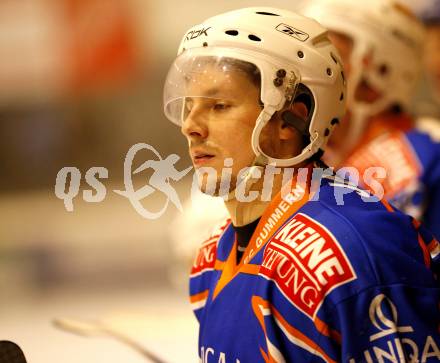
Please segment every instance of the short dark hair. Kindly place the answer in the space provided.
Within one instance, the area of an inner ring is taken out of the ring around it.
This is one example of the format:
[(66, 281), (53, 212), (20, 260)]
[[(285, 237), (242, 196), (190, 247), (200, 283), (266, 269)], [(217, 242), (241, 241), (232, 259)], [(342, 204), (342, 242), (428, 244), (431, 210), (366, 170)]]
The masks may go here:
[(256, 65), (252, 63), (245, 61), (233, 58), (226, 57), (222, 58), (219, 64), (222, 65), (227, 65), (231, 66), (237, 70), (243, 72), (256, 87), (261, 87), (261, 75), (260, 71)]

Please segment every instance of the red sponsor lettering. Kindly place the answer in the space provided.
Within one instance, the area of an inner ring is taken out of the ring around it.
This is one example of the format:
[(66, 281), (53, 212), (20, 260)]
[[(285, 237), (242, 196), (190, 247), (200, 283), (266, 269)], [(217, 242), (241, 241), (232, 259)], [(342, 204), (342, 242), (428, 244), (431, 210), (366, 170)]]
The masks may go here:
[(333, 235), (323, 226), (316, 221), (303, 214), (298, 214), (283, 227), (277, 233), (268, 244), (265, 250), (262, 264), (260, 270), (260, 274), (275, 282), (286, 297), (298, 308), (312, 319), (315, 315), (326, 295), (335, 288), (356, 278), (354, 271), (346, 255)]
[(217, 244), (217, 240), (213, 240), (212, 242), (205, 243), (200, 247), (197, 255), (194, 261), (191, 271), (191, 275), (194, 275), (202, 273), (205, 270), (213, 269), (215, 265), (216, 257)]
[[(355, 167), (364, 178), (366, 177), (365, 171), (370, 167), (383, 167), (387, 172), (387, 178), (381, 182), (387, 198), (391, 198), (403, 189), (408, 187), (409, 184), (416, 182), (421, 170), (418, 160), (411, 146), (401, 133), (394, 133), (381, 136), (361, 148), (352, 155), (350, 157), (345, 164)], [(371, 180), (364, 180), (366, 187), (370, 185)], [(386, 159), (382, 155), (387, 155)]]
[(193, 264), (191, 271), (191, 276), (203, 273), (205, 271), (213, 269), (215, 265), (217, 252), (217, 243), (222, 234), (230, 222), (229, 218), (225, 223), (215, 228), (210, 238), (205, 241), (199, 249)]

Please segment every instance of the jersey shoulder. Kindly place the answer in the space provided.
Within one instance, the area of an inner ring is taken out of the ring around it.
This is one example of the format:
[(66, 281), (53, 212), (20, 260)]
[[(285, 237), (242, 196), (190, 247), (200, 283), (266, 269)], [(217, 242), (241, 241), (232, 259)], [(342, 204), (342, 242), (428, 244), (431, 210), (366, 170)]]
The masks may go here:
[(219, 242), (227, 232), (231, 221), (228, 219), (214, 228), (210, 236), (206, 239), (203, 242), (197, 250), (195, 256), (190, 272), (189, 287), (190, 303), (197, 319), (200, 320), (202, 314), (210, 293), (213, 287), (213, 282), (218, 272), (216, 270), (216, 262), (218, 257), (221, 252), (218, 247), (219, 246)]
[(353, 268), (359, 282), (357, 289), (362, 289), (369, 285), (394, 284), (398, 283), (435, 284), (432, 272), (429, 267), (429, 254), (426, 247), (428, 243), (422, 243), (422, 239), (411, 217), (396, 210), (385, 201), (381, 200), (365, 191), (337, 178), (327, 178), (321, 185), (319, 199), (308, 202), (299, 212), (315, 223), (321, 225), (340, 248)]
[(196, 256), (192, 265), (190, 277), (195, 277), (200, 275), (207, 271), (213, 270), (215, 266), (215, 262), (217, 258), (218, 250), (218, 245), (221, 238), (225, 231), (231, 223), (231, 219), (227, 219), (214, 227), (209, 237), (204, 240), (199, 247), (196, 252)]

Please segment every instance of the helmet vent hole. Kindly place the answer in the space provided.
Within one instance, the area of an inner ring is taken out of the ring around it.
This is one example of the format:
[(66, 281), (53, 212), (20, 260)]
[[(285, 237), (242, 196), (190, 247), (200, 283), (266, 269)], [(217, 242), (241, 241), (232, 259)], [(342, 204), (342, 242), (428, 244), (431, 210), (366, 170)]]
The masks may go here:
[(344, 86), (346, 84), (346, 80), (345, 75), (343, 71), (341, 71), (341, 75), (343, 82)]
[(261, 40), (262, 39), (257, 36), (252, 34), (251, 34), (249, 35), (248, 36), (248, 37), (250, 40), (260, 42)]
[(270, 16), (280, 16), (280, 15), (268, 12), (258, 11), (260, 12), (256, 12), (256, 14)]
[(326, 71), (327, 75), (330, 76), (332, 75), (332, 70), (329, 68), (327, 68)]
[(240, 33), (236, 30), (228, 30), (224, 32), (227, 33), (225, 34), (232, 36), (236, 36)]
[(304, 53), (302, 51), (298, 51), (297, 54), (299, 58), (304, 58)]
[(333, 60), (335, 64), (338, 64), (338, 61), (335, 55), (331, 52), (330, 55)]
[(387, 65), (386, 64), (382, 64), (380, 65), (378, 70), (380, 75), (383, 76), (387, 75), (389, 70)]
[(339, 120), (336, 118), (335, 118), (331, 120), (331, 125), (335, 125), (339, 123)]
[(342, 92), (340, 96), (340, 100), (341, 102), (344, 98), (344, 94)]

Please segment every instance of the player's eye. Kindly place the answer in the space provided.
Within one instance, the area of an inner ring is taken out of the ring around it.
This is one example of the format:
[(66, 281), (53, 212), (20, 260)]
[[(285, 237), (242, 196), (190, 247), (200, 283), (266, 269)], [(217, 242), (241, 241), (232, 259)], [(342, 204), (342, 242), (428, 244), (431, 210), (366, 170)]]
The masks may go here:
[(213, 109), (217, 111), (221, 111), (226, 110), (231, 107), (231, 105), (225, 102), (216, 102), (213, 107)]

